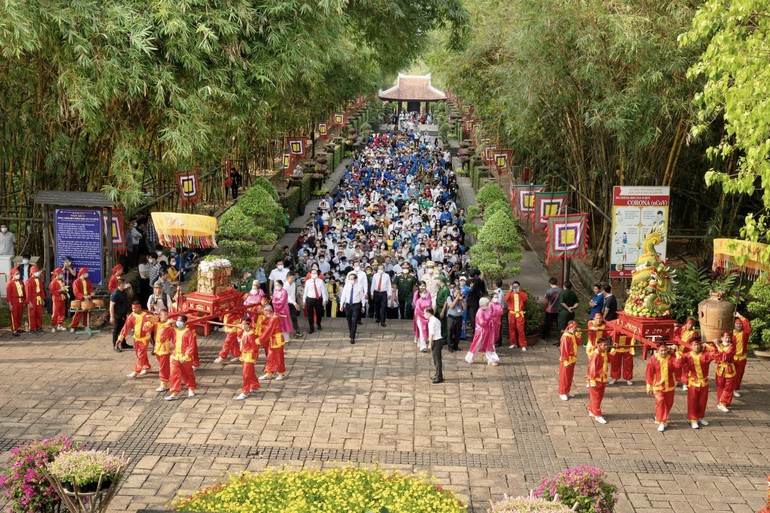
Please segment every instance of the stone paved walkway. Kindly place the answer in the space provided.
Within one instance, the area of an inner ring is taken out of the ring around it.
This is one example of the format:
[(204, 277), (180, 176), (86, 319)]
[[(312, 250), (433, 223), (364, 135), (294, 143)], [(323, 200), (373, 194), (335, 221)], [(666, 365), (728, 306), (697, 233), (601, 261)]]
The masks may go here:
[[(709, 412), (711, 426), (695, 432), (684, 422), (685, 394), (677, 392), (673, 427), (664, 434), (656, 433), (652, 418), (652, 400), (643, 394), (641, 360), (636, 359), (638, 385), (610, 387), (604, 405), (609, 424), (598, 427), (586, 415), (587, 393), (578, 387), (576, 400), (559, 402), (556, 391), (556, 347), (539, 345), (524, 353), (501, 350), (502, 364), (496, 368), (463, 362), (464, 353), (446, 354), (446, 384), (430, 385), (431, 358), (414, 350), (409, 322), (391, 321), (384, 329), (367, 320), (356, 346), (347, 344), (342, 319), (326, 319), (325, 330), (291, 343), (287, 352), (288, 379), (284, 383), (267, 382), (255, 396), (243, 402), (233, 401), (240, 383), (240, 366), (211, 364), (222, 340), (221, 333), (201, 340), (202, 367), (198, 372), (200, 387), (197, 397), (167, 404), (155, 391), (157, 374), (133, 381), (124, 377), (132, 365), (133, 353), (113, 354), (106, 333), (85, 339), (66, 334), (49, 334), (13, 339), (5, 332), (0, 337), (0, 450), (4, 461), (10, 448), (22, 441), (62, 433), (95, 447), (127, 452), (134, 466), (113, 504), (112, 512), (164, 507), (173, 497), (222, 480), (226, 472), (284, 465), (317, 468), (346, 464), (370, 465), (429, 472), (471, 504), (474, 512), (485, 512), (489, 499), (528, 492), (543, 475), (577, 464), (591, 464), (608, 470), (613, 480), (625, 486), (619, 512), (757, 511), (763, 499), (770, 460), (769, 363), (751, 359), (747, 371), (747, 393), (729, 414), (716, 413), (713, 392)], [(582, 355), (577, 375), (586, 367)]]

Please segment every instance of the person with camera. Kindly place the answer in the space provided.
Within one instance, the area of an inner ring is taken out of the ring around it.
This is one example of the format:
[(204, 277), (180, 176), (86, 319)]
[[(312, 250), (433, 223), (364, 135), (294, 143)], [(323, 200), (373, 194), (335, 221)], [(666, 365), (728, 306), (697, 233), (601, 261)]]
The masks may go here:
[(156, 314), (160, 312), (163, 309), (169, 310), (171, 305), (169, 295), (163, 292), (163, 285), (160, 281), (156, 281), (153, 286), (153, 292), (148, 299), (146, 304), (148, 312)]
[(459, 343), (463, 321), (463, 313), (467, 307), (461, 289), (454, 283), (449, 283), (449, 297), (445, 303), (443, 313), (447, 321), (448, 345), (448, 350), (450, 353), (459, 350)]

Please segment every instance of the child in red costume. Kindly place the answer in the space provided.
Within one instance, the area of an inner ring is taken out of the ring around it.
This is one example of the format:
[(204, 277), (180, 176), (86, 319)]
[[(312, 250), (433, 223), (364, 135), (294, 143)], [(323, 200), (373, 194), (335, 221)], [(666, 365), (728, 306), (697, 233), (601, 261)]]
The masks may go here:
[(12, 333), (13, 336), (19, 336), (23, 325), (24, 307), (26, 302), (24, 285), (21, 279), (21, 274), (17, 268), (12, 268), (10, 271), (11, 280), (6, 285), (6, 300), (10, 309), (10, 318)]
[(240, 346), (240, 358), (243, 366), (242, 373), (243, 382), (241, 392), (235, 399), (238, 400), (244, 400), (254, 391), (259, 389), (260, 385), (255, 370), (255, 365), (258, 355), (259, 345), (257, 337), (251, 328), (253, 323), (249, 317), (244, 317), (241, 321), (241, 325), (237, 335), (238, 342)]
[(171, 345), (174, 335), (174, 330), (169, 319), (169, 315), (167, 310), (161, 309), (158, 322), (155, 324), (153, 336), (155, 343), (154, 353), (158, 361), (160, 385), (155, 392), (164, 392), (169, 390)]
[(67, 295), (67, 287), (64, 282), (62, 276), (63, 270), (57, 267), (52, 273), (52, 279), (49, 285), (49, 291), (51, 295), (52, 304), (51, 327), (51, 332), (60, 331), (66, 331), (64, 324)]
[(232, 354), (231, 363), (237, 362), (240, 355), (238, 333), (241, 328), (237, 323), (240, 321), (240, 316), (235, 313), (227, 312), (223, 317), (224, 330), (226, 334), (222, 348), (214, 362), (218, 364), (224, 364), (228, 354)]
[(25, 293), (28, 309), (29, 333), (43, 331), (42, 322), (43, 306), (45, 299), (45, 291), (42, 279), (40, 278), (41, 272), (37, 265), (33, 265), (30, 269), (30, 276), (25, 284)]
[(570, 392), (574, 376), (574, 372), (577, 359), (577, 350), (580, 335), (576, 321), (570, 321), (567, 325), (564, 332), (561, 337), (560, 342), (559, 379), (559, 395), (560, 399), (565, 401), (574, 396)]
[[(73, 283), (72, 287), (72, 291), (75, 298), (80, 301), (90, 299), (93, 292), (93, 286), (91, 282), (88, 278), (88, 269), (85, 267), (81, 267), (77, 277)], [(78, 310), (73, 317), (70, 327), (70, 331), (74, 333), (76, 328), (78, 328), (85, 315), (86, 315), (83, 310)]]
[(610, 338), (601, 338), (596, 341), (595, 349), (589, 357), (587, 376), (589, 383), (589, 416), (597, 422), (606, 425), (607, 421), (603, 416), (601, 409), (601, 404), (604, 394), (608, 378), (608, 361), (609, 355), (607, 351), (607, 344)]
[(734, 386), (736, 374), (735, 358), (736, 352), (736, 347), (733, 341), (733, 335), (729, 332), (725, 332), (721, 338), (717, 347), (717, 355), (715, 359), (717, 363), (716, 374), (716, 384), (718, 404), (717, 409), (726, 413), (731, 411), (727, 408), (731, 405), (734, 393)]
[(660, 341), (654, 356), (648, 360), (646, 372), (646, 382), (647, 394), (655, 397), (655, 416), (659, 432), (663, 432), (668, 424), (670, 411), (673, 405), (675, 388), (678, 374), (681, 370), (682, 361), (678, 355), (671, 357), (676, 351), (668, 347), (664, 341)]
[(182, 381), (188, 389), (188, 397), (191, 398), (195, 396), (194, 392), (197, 386), (192, 364), (194, 351), (197, 346), (197, 336), (195, 330), (186, 327), (187, 315), (179, 315), (176, 319), (172, 342), (170, 386), (170, 394), (163, 399), (170, 401), (177, 400), (181, 391)]
[(265, 367), (265, 374), (258, 379), (271, 379), (276, 372), (278, 373), (274, 380), (279, 381), (285, 379), (284, 348), (285, 341), (283, 336), (281, 320), (274, 312), (270, 304), (263, 307), (264, 313), (265, 321), (262, 333), (259, 336), (259, 341), (263, 346), (267, 344), (269, 347), (268, 359)]
[(132, 372), (126, 376), (133, 379), (141, 375), (145, 375), (151, 368), (148, 357), (147, 351), (155, 322), (152, 316), (147, 312), (142, 310), (140, 301), (136, 300), (132, 302), (132, 313), (127, 316), (126, 321), (118, 337), (115, 348), (119, 348), (131, 332), (134, 337), (134, 346), (136, 357), (136, 362)]
[(524, 328), (525, 304), (528, 298), (527, 294), (520, 290), (520, 282), (514, 281), (511, 286), (510, 290), (506, 295), (504, 299), (507, 305), (508, 313), (509, 339), (509, 349), (517, 347), (521, 347), (522, 351), (526, 351), (527, 345)]
[(735, 313), (734, 330), (732, 335), (735, 348), (735, 353), (734, 360), (736, 371), (736, 375), (734, 379), (734, 390), (733, 395), (736, 397), (741, 397), (741, 387), (747, 360), (747, 352), (749, 339), (752, 329), (749, 320), (744, 317), (741, 314)]
[(687, 379), (686, 383), (688, 387), (688, 410), (687, 415), (693, 429), (698, 429), (702, 426), (707, 426), (708, 422), (704, 419), (708, 399), (709, 385), (708, 377), (710, 364), (715, 358), (714, 350), (706, 350), (698, 335), (688, 338), (692, 349), (681, 356), (683, 361), (682, 372)]

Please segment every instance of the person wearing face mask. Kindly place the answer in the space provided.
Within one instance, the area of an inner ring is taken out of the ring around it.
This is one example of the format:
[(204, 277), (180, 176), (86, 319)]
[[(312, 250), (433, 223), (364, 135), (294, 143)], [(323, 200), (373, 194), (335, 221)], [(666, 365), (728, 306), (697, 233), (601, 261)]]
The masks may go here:
[(278, 260), (276, 263), (276, 267), (271, 271), (268, 277), (269, 285), (269, 292), (271, 296), (274, 295), (274, 290), (275, 282), (279, 280), (284, 283), (289, 272), (289, 269), (285, 268), (283, 260)]
[[(353, 264), (353, 272), (355, 272), (357, 276), (357, 286), (362, 289), (364, 296), (363, 304), (365, 312), (368, 305), (369, 288), (369, 284), (368, 279), (366, 272), (362, 268), (361, 264), (357, 259)], [(363, 325), (363, 314), (357, 321), (359, 325)]]
[(22, 330), (24, 313), (24, 306), (26, 302), (25, 295), (25, 289), (24, 285), (21, 281), (21, 274), (17, 268), (12, 268), (10, 271), (11, 280), (6, 285), (6, 300), (10, 309), (10, 317), (12, 336), (19, 336)]
[(187, 315), (179, 315), (176, 319), (174, 331), (172, 339), (170, 381), (170, 394), (163, 399), (169, 401), (177, 400), (181, 391), (182, 384), (183, 382), (188, 390), (188, 398), (194, 397), (197, 385), (193, 368), (193, 356), (197, 349), (197, 336), (195, 330), (186, 327)]
[(37, 265), (32, 265), (30, 272), (30, 276), (25, 285), (25, 293), (28, 309), (29, 333), (43, 331), (42, 322), (43, 310), (43, 306), (45, 299), (45, 291), (42, 279), (40, 278), (41, 272)]
[(717, 409), (725, 413), (730, 411), (728, 407), (731, 405), (734, 394), (734, 383), (736, 375), (735, 356), (736, 352), (736, 348), (733, 342), (732, 333), (726, 331), (722, 336), (717, 347), (717, 355), (715, 359), (717, 363), (716, 372), (716, 387), (718, 403)]
[(491, 345), (491, 349), (486, 350), (487, 361), (494, 364), (500, 362), (495, 347), (497, 346), (501, 330), (503, 306), (500, 297), (500, 295), (493, 292), (491, 295), (489, 307), (491, 312), (490, 319), (490, 328), (488, 334)]
[(426, 262), (426, 269), (422, 279), (426, 285), (426, 289), (429, 293), (431, 297), (433, 307), (436, 308), (438, 291), (440, 287), (440, 280), (438, 279), (438, 275), (435, 271), (435, 264), (431, 261)]
[(307, 313), (309, 326), (309, 333), (314, 333), (314, 324), (318, 327), (319, 331), (322, 330), (321, 321), (325, 307), (328, 301), (327, 289), (325, 283), (319, 277), (318, 269), (314, 267), (305, 283), (303, 298), (304, 307)]
[(288, 273), (284, 287), (288, 294), (289, 306), (289, 311), (292, 325), (295, 337), (300, 337), (303, 335), (300, 331), (298, 321), (299, 307), (297, 303), (297, 291), (296, 276), (293, 271)]
[(365, 298), (362, 288), (357, 284), (358, 276), (354, 271), (348, 272), (340, 297), (340, 302), (341, 308), (345, 313), (349, 330), (350, 344), (355, 344), (358, 322), (364, 309), (363, 303)]
[(484, 297), (479, 300), (479, 309), (475, 317), (475, 326), (473, 338), (465, 358), (467, 363), (472, 364), (476, 352), (483, 351), (486, 355), (488, 365), (496, 366), (500, 362), (494, 350), (494, 337), (497, 333), (493, 331), (493, 324), (492, 317), (495, 311), (490, 306), (490, 298)]
[(413, 298), (414, 310), (413, 327), (415, 335), (415, 342), (420, 352), (426, 352), (428, 335), (427, 330), (427, 320), (424, 315), (426, 308), (432, 308), (433, 304), (430, 295), (425, 287), (425, 283), (423, 280), (415, 292)]
[(527, 345), (524, 327), (525, 308), (524, 306), (528, 298), (527, 294), (520, 290), (520, 282), (514, 281), (511, 286), (510, 290), (504, 298), (507, 305), (508, 313), (509, 349), (520, 347), (522, 351), (527, 351)]
[(326, 306), (326, 315), (331, 318), (337, 318), (339, 311), (339, 304), (338, 300), (340, 288), (336, 278), (337, 274), (335, 271), (333, 277), (327, 274), (325, 277), (325, 286), (327, 290), (327, 295), (329, 299)]
[(377, 271), (372, 280), (372, 287), (371, 298), (373, 303), (375, 322), (379, 323), (382, 327), (386, 327), (387, 307), (387, 301), (388, 293), (391, 287), (391, 283), (390, 276), (384, 272), (384, 266), (379, 265)]
[(51, 332), (62, 331), (67, 331), (63, 325), (65, 316), (67, 297), (66, 287), (63, 281), (61, 268), (56, 268), (52, 273), (52, 279), (49, 285), (49, 291), (51, 295), (52, 304), (51, 327)]
[(234, 400), (244, 400), (253, 392), (260, 388), (260, 384), (255, 372), (255, 364), (258, 357), (259, 345), (257, 340), (257, 336), (252, 329), (252, 320), (248, 317), (244, 317), (241, 321), (237, 334), (237, 341), (239, 345), (240, 359), (242, 363), (242, 385), (241, 392)]
[(658, 425), (658, 432), (664, 432), (669, 422), (669, 414), (673, 406), (676, 378), (681, 370), (682, 360), (675, 352), (668, 347), (665, 341), (659, 341), (654, 356), (648, 360), (646, 371), (646, 384), (647, 394), (655, 397), (655, 420)]
[[(88, 299), (90, 299), (93, 293), (93, 286), (88, 277), (88, 270), (85, 266), (79, 270), (77, 279), (73, 283), (72, 289), (75, 299), (82, 301)], [(87, 314), (82, 310), (78, 310), (75, 314), (70, 325), (70, 332), (74, 333), (76, 329), (80, 326), (81, 321), (83, 321)]]
[(276, 318), (277, 316), (285, 342), (290, 341), (290, 335), (293, 331), (293, 327), (291, 321), (288, 303), (288, 293), (283, 287), (283, 280), (275, 280), (272, 301), (272, 309)]
[(136, 360), (133, 370), (126, 376), (132, 380), (139, 376), (144, 376), (151, 368), (148, 357), (147, 351), (155, 324), (155, 319), (147, 312), (142, 310), (142, 305), (138, 300), (132, 301), (132, 312), (128, 315), (115, 345), (116, 349), (126, 340), (129, 334), (133, 334)]
[[(284, 347), (286, 342), (283, 321), (269, 304), (264, 307), (264, 323), (259, 337), (259, 341), (261, 345), (269, 347), (265, 372), (259, 379), (261, 380), (272, 379), (276, 372), (275, 381), (281, 381), (285, 379)], [(276, 289), (283, 286), (279, 279), (276, 283)]]
[(155, 342), (154, 351), (159, 367), (159, 377), (160, 383), (159, 387), (154, 390), (157, 392), (164, 392), (169, 390), (171, 347), (174, 336), (174, 330), (167, 310), (161, 310), (159, 314), (158, 321), (154, 326), (153, 331), (153, 338)]
[(258, 305), (260, 305), (262, 299), (265, 295), (259, 284), (258, 280), (253, 280), (252, 283), (251, 288), (243, 303), (243, 305), (247, 307), (247, 314), (252, 320), (253, 323), (256, 318), (256, 313), (252, 310)]
[(139, 257), (140, 253), (140, 247), (143, 237), (142, 233), (138, 230), (138, 224), (136, 220), (131, 222), (131, 230), (130, 228), (129, 238), (131, 245), (130, 265), (135, 266), (138, 264)]
[(410, 269), (407, 263), (403, 263), (400, 269), (400, 273), (394, 277), (393, 282), (398, 289), (399, 317), (401, 319), (411, 320), (413, 312), (413, 305), (412, 301), (416, 284), (416, 276), (409, 272)]
[(19, 265), (19, 269), (21, 276), (22, 283), (26, 283), (29, 278), (30, 278), (32, 273), (31, 269), (33, 265), (30, 261), (30, 255), (25, 253), (22, 257), (22, 263), (20, 267)]
[(7, 255), (13, 257), (14, 253), (14, 248), (16, 240), (15, 235), (11, 232), (10, 232), (6, 223), (0, 223), (0, 255)]

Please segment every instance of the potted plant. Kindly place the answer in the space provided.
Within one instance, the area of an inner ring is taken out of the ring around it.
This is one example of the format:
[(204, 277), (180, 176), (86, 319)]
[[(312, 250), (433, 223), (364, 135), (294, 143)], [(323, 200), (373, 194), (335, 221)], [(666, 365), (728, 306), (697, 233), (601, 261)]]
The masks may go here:
[(128, 463), (128, 459), (123, 456), (115, 455), (105, 451), (87, 450), (75, 450), (61, 453), (53, 462), (46, 465), (47, 472), (55, 482), (59, 483), (66, 494), (84, 494), (97, 493), (107, 489), (119, 481)]
[(593, 467), (581, 465), (570, 469), (565, 470), (552, 477), (543, 478), (538, 489), (533, 493), (537, 497), (553, 500), (557, 495), (565, 506), (573, 507), (574, 511), (585, 513), (603, 512), (612, 513), (618, 500), (618, 487), (607, 480), (607, 475), (603, 470)]
[(526, 290), (528, 298), (524, 305), (525, 311), (524, 319), (525, 327), (525, 337), (527, 341), (527, 345), (535, 345), (539, 341), (545, 317), (545, 306)]
[(755, 355), (761, 357), (770, 358), (770, 323), (767, 319), (767, 312), (770, 311), (770, 282), (767, 275), (763, 275), (752, 284), (749, 294), (751, 298), (746, 306), (752, 329), (749, 342)]
[(33, 511), (44, 513), (53, 513), (60, 510), (61, 501), (55, 490), (42, 471), (45, 465), (51, 462), (62, 452), (72, 448), (73, 443), (63, 436), (59, 435), (53, 438), (29, 442), (14, 448), (11, 452), (11, 457), (8, 463), (8, 471), (0, 476), (0, 488), (12, 513), (19, 513)]

